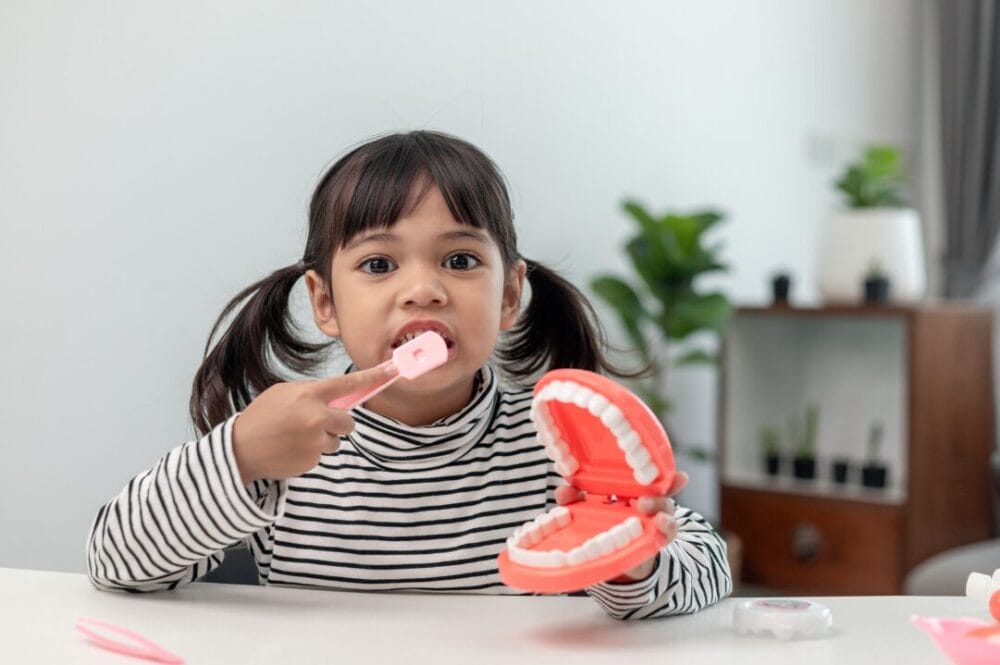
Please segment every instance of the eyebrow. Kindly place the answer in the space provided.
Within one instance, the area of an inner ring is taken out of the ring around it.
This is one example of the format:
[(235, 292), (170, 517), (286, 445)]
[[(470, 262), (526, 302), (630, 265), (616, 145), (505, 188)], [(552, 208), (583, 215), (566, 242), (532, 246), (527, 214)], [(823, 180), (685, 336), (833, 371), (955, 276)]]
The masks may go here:
[[(439, 235), (438, 240), (473, 240), (482, 243), (488, 242), (486, 234), (477, 230), (454, 230)], [(345, 248), (348, 250), (356, 248), (364, 244), (372, 242), (387, 242), (400, 241), (399, 236), (389, 232), (379, 232), (370, 234), (350, 242)]]

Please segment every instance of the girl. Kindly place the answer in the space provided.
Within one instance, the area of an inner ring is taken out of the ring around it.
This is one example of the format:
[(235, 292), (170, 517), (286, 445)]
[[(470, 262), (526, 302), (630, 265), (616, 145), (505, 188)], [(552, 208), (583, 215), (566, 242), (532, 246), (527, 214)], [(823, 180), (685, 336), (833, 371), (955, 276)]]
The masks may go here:
[[(518, 255), (508, 192), (496, 165), (471, 144), (440, 133), (423, 131), (382, 137), (357, 148), (335, 163), (320, 181), (311, 203), (309, 232), (303, 258), (245, 289), (226, 306), (209, 337), (210, 343), (223, 320), (243, 304), (195, 375), (190, 411), (202, 438), (178, 447), (133, 480), (97, 514), (88, 543), (88, 574), (98, 588), (150, 591), (193, 581), (219, 565), (226, 547), (244, 540), (255, 558), (261, 582), (355, 590), (409, 590), (514, 594), (499, 581), (495, 559), (512, 530), (554, 504), (577, 499), (579, 491), (563, 484), (537, 441), (529, 413), (531, 388), (503, 385), (490, 359), (495, 354), (506, 376), (526, 380), (547, 368), (574, 367), (622, 374), (608, 363), (591, 308), (579, 291), (556, 273)], [(723, 541), (700, 516), (663, 498), (643, 504), (672, 541), (653, 559), (612, 580), (585, 591), (613, 617), (640, 618), (695, 611), (728, 595), (732, 585)], [(450, 349), (447, 363), (417, 379), (398, 382), (350, 413), (326, 406), (332, 399), (381, 382), (386, 375), (376, 368), (400, 344), (427, 329), (441, 333)], [(342, 342), (357, 371), (318, 381), (284, 381), (273, 362), (303, 374), (316, 368), (326, 347), (299, 340), (287, 312), (288, 293), (303, 275), (318, 329)], [(519, 302), (526, 276), (533, 295), (522, 314)], [(671, 495), (687, 481), (681, 473)]]

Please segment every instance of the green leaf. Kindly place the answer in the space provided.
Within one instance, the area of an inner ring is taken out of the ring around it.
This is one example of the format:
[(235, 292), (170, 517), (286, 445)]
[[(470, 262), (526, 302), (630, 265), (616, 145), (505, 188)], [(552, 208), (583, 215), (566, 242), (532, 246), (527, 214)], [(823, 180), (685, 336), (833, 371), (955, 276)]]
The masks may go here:
[(640, 299), (630, 285), (618, 277), (611, 275), (601, 275), (591, 281), (591, 289), (615, 310), (631, 340), (642, 353), (644, 358), (648, 361), (649, 353), (647, 342), (641, 330), (641, 321), (649, 316), (642, 304)]
[(694, 332), (707, 329), (719, 333), (723, 331), (731, 316), (732, 309), (726, 297), (719, 293), (703, 295), (692, 292), (686, 292), (677, 299), (669, 311), (664, 311), (655, 321), (669, 338), (682, 339)]
[(836, 187), (846, 195), (850, 206), (856, 208), (864, 208), (880, 206), (898, 207), (906, 204), (899, 192), (906, 179), (901, 153), (897, 148), (889, 145), (877, 145), (866, 148), (860, 161), (849, 165), (842, 176), (835, 183)]
[(717, 356), (700, 349), (696, 349), (685, 353), (674, 361), (675, 366), (681, 366), (703, 364), (715, 364), (717, 361)]
[(702, 462), (708, 462), (715, 459), (715, 455), (708, 449), (701, 446), (686, 445), (682, 446), (677, 446), (676, 449), (678, 456), (683, 456), (693, 461)]

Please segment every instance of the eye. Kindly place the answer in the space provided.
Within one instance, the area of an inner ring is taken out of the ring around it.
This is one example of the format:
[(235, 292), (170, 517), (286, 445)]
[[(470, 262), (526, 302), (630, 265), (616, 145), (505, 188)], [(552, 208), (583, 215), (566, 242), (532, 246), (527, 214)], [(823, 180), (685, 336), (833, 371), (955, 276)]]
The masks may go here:
[(390, 272), (396, 267), (392, 260), (386, 257), (379, 256), (370, 258), (365, 260), (359, 265), (359, 269), (366, 273), (375, 274), (382, 274)]
[(448, 268), (462, 271), (474, 268), (480, 265), (480, 260), (473, 254), (466, 252), (459, 252), (448, 257), (445, 262)]

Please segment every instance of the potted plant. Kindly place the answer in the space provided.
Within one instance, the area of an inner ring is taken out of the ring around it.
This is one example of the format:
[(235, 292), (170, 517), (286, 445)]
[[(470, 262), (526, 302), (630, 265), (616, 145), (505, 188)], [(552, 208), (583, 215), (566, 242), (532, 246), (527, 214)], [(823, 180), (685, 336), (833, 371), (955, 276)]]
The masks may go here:
[(809, 404), (806, 408), (804, 422), (795, 416), (789, 417), (788, 422), (789, 438), (794, 449), (793, 466), (793, 474), (795, 478), (807, 480), (815, 478), (816, 465), (815, 452), (815, 439), (818, 422), (819, 410), (815, 404)]
[(890, 287), (889, 278), (882, 269), (878, 261), (873, 261), (865, 275), (863, 286), (864, 302), (871, 304), (883, 304), (889, 301)]
[(818, 287), (825, 300), (832, 301), (857, 302), (859, 288), (871, 263), (877, 261), (893, 288), (893, 298), (902, 301), (916, 301), (924, 295), (926, 281), (922, 233), (918, 214), (905, 203), (901, 191), (906, 179), (901, 152), (892, 145), (877, 145), (866, 148), (859, 161), (849, 164), (842, 176), (836, 181), (836, 187), (845, 196), (845, 207), (826, 222), (820, 249)]
[(783, 272), (778, 272), (772, 276), (771, 282), (772, 290), (772, 302), (776, 305), (788, 304), (790, 290), (792, 282), (790, 274)]
[(840, 485), (845, 485), (848, 481), (849, 478), (851, 465), (849, 459), (837, 457), (831, 461), (831, 478), (834, 483)]
[[(732, 307), (724, 293), (703, 290), (695, 284), (704, 275), (729, 269), (719, 258), (721, 245), (705, 245), (706, 234), (724, 219), (721, 213), (709, 210), (683, 214), (668, 212), (657, 216), (635, 201), (630, 200), (623, 203), (624, 210), (637, 227), (636, 233), (628, 238), (624, 248), (635, 274), (627, 278), (613, 274), (598, 275), (589, 283), (593, 292), (615, 312), (625, 332), (650, 369), (645, 378), (634, 382), (634, 390), (662, 420), (666, 420), (671, 405), (664, 392), (664, 379), (667, 368), (690, 364), (715, 362), (714, 349), (688, 348), (684, 353), (668, 356), (669, 345), (681, 344), (697, 333), (708, 333), (717, 340), (730, 320)], [(713, 456), (701, 447), (677, 446), (695, 459), (711, 460)]]
[(883, 434), (883, 426), (881, 421), (875, 421), (870, 425), (867, 447), (867, 460), (862, 469), (862, 485), (871, 488), (885, 488), (888, 480), (888, 467), (880, 458), (879, 452), (881, 447)]
[(765, 426), (760, 429), (759, 436), (759, 441), (766, 474), (770, 476), (775, 476), (779, 474), (781, 465), (780, 444), (780, 435), (777, 428), (770, 426)]

